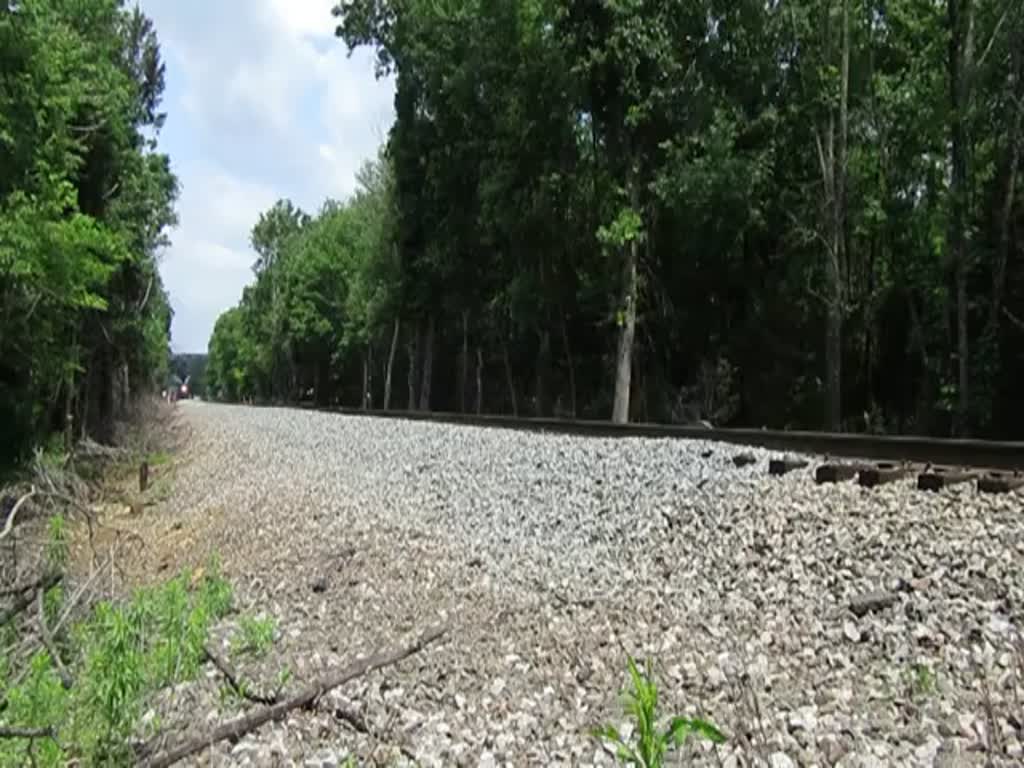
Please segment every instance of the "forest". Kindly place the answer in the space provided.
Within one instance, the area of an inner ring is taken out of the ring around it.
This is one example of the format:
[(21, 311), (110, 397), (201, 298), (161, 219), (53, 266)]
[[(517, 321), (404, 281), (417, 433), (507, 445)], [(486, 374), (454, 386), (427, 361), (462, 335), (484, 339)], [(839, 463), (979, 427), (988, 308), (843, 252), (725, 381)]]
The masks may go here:
[(1020, 174), (1024, 108), (1024, 5), (1014, 0), (568, 0), (345, 0), (334, 9), (341, 45), (373, 48), (379, 73), (396, 79), (395, 121), (379, 157), (366, 165), (353, 198), (309, 215), (285, 200), (261, 214), (252, 234), (255, 278), (236, 307), (221, 316), (210, 343), (209, 387), (227, 400), (289, 401), (650, 421), (712, 420), (715, 424), (944, 435), (1018, 436), (1024, 431), (1017, 383), (1024, 375), (1024, 204)]
[(18, 461), (33, 447), (52, 436), (70, 442), (86, 433), (102, 440), (140, 394), (157, 388), (168, 370), (171, 310), (159, 273), (157, 255), (175, 221), (174, 204), (179, 189), (167, 156), (156, 151), (156, 140), (165, 117), (160, 110), (165, 74), (156, 33), (149, 18), (119, 0), (6, 0), (0, 3), (0, 380), (0, 466)]

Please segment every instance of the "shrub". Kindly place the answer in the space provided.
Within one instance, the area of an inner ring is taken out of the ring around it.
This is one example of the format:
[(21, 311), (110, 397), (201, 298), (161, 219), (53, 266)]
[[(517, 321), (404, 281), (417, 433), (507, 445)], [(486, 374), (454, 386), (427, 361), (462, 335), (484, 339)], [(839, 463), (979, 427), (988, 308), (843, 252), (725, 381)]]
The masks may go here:
[[(41, 651), (31, 658), (24, 680), (8, 687), (9, 665), (0, 658), (0, 682), (6, 691), (6, 706), (0, 710), (0, 726), (49, 730), (53, 738), (0, 741), (0, 765), (62, 766), (72, 761), (82, 765), (120, 766), (134, 762), (129, 740), (136, 730), (145, 697), (159, 688), (195, 677), (202, 662), (210, 626), (231, 608), (231, 591), (214, 561), (199, 580), (187, 572), (161, 586), (137, 591), (130, 601), (120, 604), (102, 602), (63, 641), (61, 654), (76, 681), (71, 690), (65, 689), (48, 653)], [(59, 590), (47, 595), (48, 613), (60, 607), (49, 608), (49, 602), (61, 600)]]

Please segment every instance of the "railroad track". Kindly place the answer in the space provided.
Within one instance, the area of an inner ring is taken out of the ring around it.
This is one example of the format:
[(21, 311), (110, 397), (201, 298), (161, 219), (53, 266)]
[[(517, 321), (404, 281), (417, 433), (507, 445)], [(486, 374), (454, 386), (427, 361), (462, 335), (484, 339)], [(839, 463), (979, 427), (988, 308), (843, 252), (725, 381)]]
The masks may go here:
[[(1024, 442), (867, 435), (863, 434), (671, 425), (637, 423), (621, 425), (603, 421), (431, 412), (323, 407), (301, 404), (303, 409), (375, 418), (420, 421), (598, 437), (622, 438), (637, 437), (671, 439), (697, 439), (766, 449), (781, 454), (769, 462), (769, 474), (782, 475), (812, 465), (807, 456), (816, 454), (824, 457), (815, 468), (815, 481), (819, 483), (851, 482), (855, 480), (862, 486), (875, 487), (916, 475), (918, 488), (927, 491), (970, 482), (984, 493), (1005, 493), (1024, 490)], [(757, 462), (752, 455), (739, 453), (733, 456), (733, 464), (739, 468)]]

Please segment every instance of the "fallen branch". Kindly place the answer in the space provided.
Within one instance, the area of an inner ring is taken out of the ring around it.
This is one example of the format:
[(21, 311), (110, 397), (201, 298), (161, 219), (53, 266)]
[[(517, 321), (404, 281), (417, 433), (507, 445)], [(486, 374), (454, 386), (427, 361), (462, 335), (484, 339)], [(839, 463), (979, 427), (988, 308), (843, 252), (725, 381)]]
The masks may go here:
[[(268, 722), (280, 719), (292, 710), (308, 707), (326, 693), (350, 681), (377, 669), (392, 665), (417, 653), (445, 634), (446, 628), (438, 628), (428, 632), (411, 645), (400, 649), (378, 654), (351, 664), (319, 680), (294, 697), (221, 725), (208, 735), (187, 741), (143, 763), (150, 768), (168, 768), (183, 759), (199, 752), (214, 744), (227, 739), (238, 739)], [(148, 749), (143, 746), (140, 758), (144, 760)]]
[(43, 576), (33, 581), (0, 590), (0, 598), (5, 598), (20, 595), (30, 590), (38, 589), (45, 581), (47, 577)]
[(53, 629), (53, 633), (59, 633), (65, 623), (86, 592), (95, 582), (100, 573), (104, 571), (107, 565), (107, 561), (113, 556), (108, 556), (100, 566), (94, 569), (87, 580), (78, 587), (71, 597), (65, 603), (65, 608)]
[[(58, 635), (77, 607), (87, 593), (91, 596), (90, 589), (97, 579), (105, 570), (110, 560), (109, 556), (99, 568), (94, 568), (90, 576), (84, 583), (80, 584), (70, 598), (65, 600), (64, 610), (54, 626), (50, 630), (52, 636)], [(14, 646), (6, 651), (8, 658), (22, 654), (24, 650), (36, 638), (32, 636), (27, 636)], [(26, 664), (11, 682), (13, 686), (19, 685), (24, 679), (30, 670), (30, 666)], [(49, 588), (44, 580), (40, 580), (39, 585), (44, 591)]]
[(226, 679), (229, 685), (238, 696), (250, 702), (270, 706), (278, 703), (278, 696), (269, 697), (250, 692), (238, 678), (228, 663), (208, 645), (203, 649), (207, 660), (211, 662), (221, 673)]
[(52, 660), (65, 690), (70, 690), (73, 686), (73, 679), (63, 662), (58, 651), (46, 622), (45, 613), (45, 590), (38, 590), (37, 595), (37, 616), (40, 627), (40, 633), (42, 641)]
[(88, 457), (117, 458), (127, 455), (126, 449), (118, 447), (100, 444), (89, 438), (86, 438), (77, 445), (75, 454)]
[(43, 738), (55, 739), (56, 735), (52, 728), (24, 728), (0, 726), (0, 739), (30, 739), (28, 740)]
[(20, 497), (11, 510), (3, 529), (0, 533), (0, 540), (5, 539), (13, 528), (14, 522), (17, 514), (22, 506), (29, 500), (37, 494), (34, 485), (29, 492)]
[(36, 592), (45, 592), (61, 581), (62, 575), (58, 573), (52, 573), (36, 586), (36, 590), (30, 593), (20, 595), (13, 603), (10, 607), (0, 614), (0, 626), (5, 624), (24, 610), (35, 600)]

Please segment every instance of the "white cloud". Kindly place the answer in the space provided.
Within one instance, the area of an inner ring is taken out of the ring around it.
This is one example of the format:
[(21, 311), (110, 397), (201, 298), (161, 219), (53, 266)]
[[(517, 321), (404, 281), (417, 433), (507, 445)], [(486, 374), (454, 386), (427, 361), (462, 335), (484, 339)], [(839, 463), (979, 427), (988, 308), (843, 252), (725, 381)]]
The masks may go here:
[(336, 25), (330, 11), (336, 5), (335, 0), (308, 0), (304, 2), (297, 2), (293, 0), (269, 0), (267, 8), (273, 20), (288, 30), (291, 37), (327, 38), (333, 36)]
[(196, 0), (142, 0), (142, 9), (154, 19), (168, 66), (167, 123), (162, 139), (162, 148), (170, 153), (184, 188), (179, 205), (180, 223), (161, 268), (175, 304), (174, 346), (186, 352), (204, 348), (217, 313), (237, 302), (255, 256), (248, 252), (248, 234), (259, 213), (279, 198), (286, 196), (313, 213), (326, 197), (343, 198), (354, 190), (354, 175), (362, 163), (375, 154), (393, 119), (393, 82), (374, 80), (373, 52), (362, 50), (349, 57), (344, 42), (334, 39), (333, 0), (252, 0), (245, 4)]

